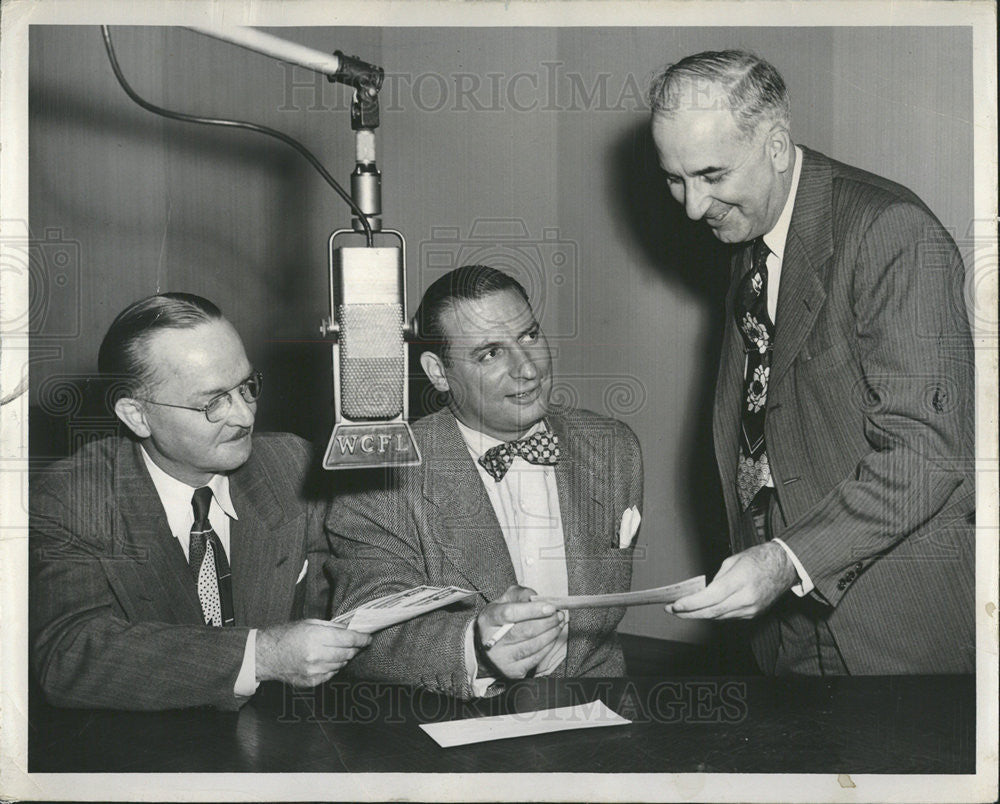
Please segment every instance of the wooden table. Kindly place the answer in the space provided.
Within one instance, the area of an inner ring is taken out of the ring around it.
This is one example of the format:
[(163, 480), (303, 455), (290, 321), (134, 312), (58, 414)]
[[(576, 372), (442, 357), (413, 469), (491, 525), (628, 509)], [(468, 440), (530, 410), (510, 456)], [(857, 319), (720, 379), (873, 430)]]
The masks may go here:
[[(33, 772), (388, 772), (533, 771), (644, 772), (975, 773), (975, 693), (973, 677), (741, 678), (539, 679), (519, 682), (497, 698), (469, 703), (401, 686), (335, 681), (310, 692), (267, 683), (238, 714), (199, 709), (153, 713), (54, 709), (33, 697), (30, 714), (29, 770)], [(417, 724), (473, 716), (527, 711), (587, 702), (598, 698), (631, 721), (632, 725), (557, 733), (447, 749), (439, 748)]]

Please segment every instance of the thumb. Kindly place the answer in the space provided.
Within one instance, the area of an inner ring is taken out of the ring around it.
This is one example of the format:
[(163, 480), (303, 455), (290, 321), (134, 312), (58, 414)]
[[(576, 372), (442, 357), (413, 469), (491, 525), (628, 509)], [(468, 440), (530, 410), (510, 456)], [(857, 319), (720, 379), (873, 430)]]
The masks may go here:
[(504, 602), (528, 602), (534, 591), (526, 587), (520, 586), (515, 584), (509, 587), (498, 600)]

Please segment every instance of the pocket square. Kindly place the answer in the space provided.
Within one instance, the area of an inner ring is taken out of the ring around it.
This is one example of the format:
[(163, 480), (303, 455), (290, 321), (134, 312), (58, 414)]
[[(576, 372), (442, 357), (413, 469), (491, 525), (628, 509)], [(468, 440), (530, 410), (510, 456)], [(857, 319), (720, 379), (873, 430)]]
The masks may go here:
[(618, 548), (623, 549), (629, 547), (632, 543), (638, 530), (641, 520), (641, 516), (636, 506), (634, 505), (624, 511), (622, 515), (618, 536)]
[(308, 567), (308, 559), (306, 559), (302, 567), (297, 579), (295, 583), (298, 584), (303, 580), (306, 574)]

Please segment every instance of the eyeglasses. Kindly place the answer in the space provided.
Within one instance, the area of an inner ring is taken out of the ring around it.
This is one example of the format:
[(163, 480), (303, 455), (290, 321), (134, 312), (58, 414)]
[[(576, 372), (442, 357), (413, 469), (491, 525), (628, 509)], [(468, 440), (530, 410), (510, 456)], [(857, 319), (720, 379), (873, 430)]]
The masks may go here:
[(149, 399), (137, 398), (141, 401), (160, 406), (189, 410), (204, 413), (209, 423), (218, 423), (227, 417), (232, 407), (233, 401), (232, 392), (237, 390), (246, 403), (253, 403), (259, 398), (262, 388), (262, 372), (255, 370), (248, 377), (232, 388), (214, 397), (204, 406), (196, 407), (160, 402)]

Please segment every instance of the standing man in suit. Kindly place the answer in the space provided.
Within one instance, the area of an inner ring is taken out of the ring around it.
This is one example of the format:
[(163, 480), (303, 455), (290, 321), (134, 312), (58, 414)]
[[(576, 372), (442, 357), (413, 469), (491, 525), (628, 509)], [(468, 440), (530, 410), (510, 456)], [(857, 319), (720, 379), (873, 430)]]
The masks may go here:
[(651, 85), (652, 134), (671, 193), (691, 219), (704, 221), (720, 241), (735, 244), (714, 416), (715, 444), (734, 550), (708, 587), (667, 607), (680, 617), (751, 618), (751, 645), (765, 673), (856, 674), (971, 672), (974, 667), (973, 357), (963, 298), (964, 267), (954, 244), (928, 208), (907, 188), (792, 143), (784, 80), (770, 64), (743, 51), (701, 52), (665, 69)]
[(320, 566), (326, 554), (322, 534), (323, 506), (306, 501), (303, 488), (310, 462), (307, 443), (288, 434), (252, 435), (262, 375), (250, 365), (238, 334), (213, 303), (188, 293), (166, 293), (134, 302), (114, 320), (100, 348), (99, 370), (119, 386), (113, 409), (130, 433), (89, 444), (72, 456), (33, 474), (30, 489), (30, 620), (33, 663), (41, 686), (52, 703), (60, 706), (159, 709), (204, 705), (236, 710), (264, 679), (311, 687), (332, 677), (369, 639), (318, 620), (300, 620), (305, 601), (322, 599), (325, 590)]
[[(529, 675), (622, 676), (625, 666), (615, 630), (625, 611), (619, 608), (558, 612), (550, 605), (528, 600), (532, 594), (557, 595), (627, 591), (642, 499), (642, 458), (635, 435), (621, 422), (584, 411), (560, 414), (549, 409), (552, 378), (550, 351), (521, 284), (500, 271), (479, 265), (461, 267), (435, 281), (426, 291), (416, 317), (424, 347), (420, 363), (435, 389), (447, 397), (448, 406), (413, 425), (424, 461), (420, 466), (358, 476), (356, 492), (335, 498), (327, 518), (335, 610), (344, 612), (372, 598), (418, 585), (455, 585), (477, 591), (475, 599), (381, 631), (349, 670), (358, 677), (419, 685), (459, 697), (481, 696), (499, 689), (499, 683)], [(501, 637), (498, 629), (509, 623), (515, 625)]]

